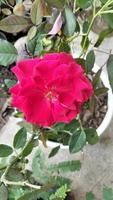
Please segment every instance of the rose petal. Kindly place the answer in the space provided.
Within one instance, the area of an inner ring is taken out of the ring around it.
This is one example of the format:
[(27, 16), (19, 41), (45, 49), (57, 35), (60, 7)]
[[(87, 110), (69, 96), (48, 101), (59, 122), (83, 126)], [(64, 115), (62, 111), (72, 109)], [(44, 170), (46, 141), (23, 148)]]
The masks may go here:
[(55, 35), (59, 32), (61, 28), (63, 23), (62, 16), (61, 11), (57, 18), (52, 28), (52, 30), (47, 34), (50, 35)]
[(39, 58), (35, 58), (33, 59), (29, 59), (23, 60), (19, 62), (18, 62), (16, 66), (12, 68), (12, 72), (15, 74), (18, 79), (18, 80), (22, 80), (23, 77), (31, 77), (33, 73), (33, 71), (38, 63), (40, 62), (40, 59)]

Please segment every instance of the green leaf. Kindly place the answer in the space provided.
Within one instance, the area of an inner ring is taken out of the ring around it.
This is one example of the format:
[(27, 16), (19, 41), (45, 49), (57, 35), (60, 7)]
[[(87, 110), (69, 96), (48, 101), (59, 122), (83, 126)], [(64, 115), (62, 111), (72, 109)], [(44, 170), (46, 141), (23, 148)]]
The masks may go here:
[(35, 0), (32, 5), (31, 10), (31, 19), (33, 23), (33, 24), (37, 25), (41, 23), (43, 16), (43, 11), (42, 0)]
[(41, 196), (39, 195), (47, 190), (46, 188), (44, 189), (40, 189), (29, 192), (25, 194), (16, 200), (29, 200), (27, 199), (33, 200), (37, 200), (38, 196)]
[(0, 30), (4, 31), (5, 32), (12, 33), (16, 33), (21, 31), (31, 26), (32, 24), (31, 20), (28, 18), (23, 17), (21, 16), (11, 15), (5, 18), (0, 21)]
[(63, 8), (66, 2), (66, 0), (53, 0), (55, 1), (51, 0), (45, 0), (51, 7), (62, 8)]
[(108, 0), (100, 0), (104, 5), (107, 1)]
[(22, 196), (29, 191), (27, 190), (29, 189), (18, 187), (20, 186), (16, 187), (18, 186), (9, 186), (8, 189), (8, 196), (9, 200), (16, 200)]
[(75, 16), (70, 8), (66, 6), (64, 10), (65, 25), (64, 26), (64, 34), (67, 36), (72, 36), (74, 34), (76, 27), (76, 20)]
[(8, 159), (6, 158), (0, 158), (0, 170), (1, 170), (7, 167), (8, 163)]
[(29, 144), (23, 151), (22, 156), (25, 157), (29, 155), (29, 153), (30, 155), (34, 147), (34, 142), (33, 142), (29, 143)]
[(111, 34), (113, 31), (113, 29), (109, 28), (107, 29), (106, 29), (100, 32), (98, 39), (94, 46), (97, 47), (101, 44), (106, 37), (110, 35), (108, 34)]
[(58, 172), (63, 173), (70, 172), (79, 171), (81, 167), (81, 164), (79, 160), (71, 160), (73, 161), (68, 161), (60, 162), (60, 163), (49, 166), (48, 170), (52, 171), (53, 172)]
[(12, 44), (5, 40), (0, 40), (0, 65), (7, 66), (11, 64), (17, 60), (17, 50), (16, 49)]
[(14, 168), (10, 169), (10, 170), (7, 175), (7, 180), (16, 182), (20, 181), (24, 181), (24, 177), (23, 174), (17, 169)]
[(52, 194), (49, 199), (50, 200), (54, 200), (58, 199), (65, 200), (67, 195), (67, 191), (68, 193), (70, 191), (67, 186), (66, 184), (62, 186), (58, 189), (57, 190), (55, 193), (56, 194)]
[(103, 200), (113, 200), (113, 189), (105, 186), (103, 189)]
[[(26, 132), (31, 132), (32, 130), (32, 126), (29, 122), (28, 124), (24, 119), (23, 121), (21, 121), (17, 123), (20, 127), (21, 128), (25, 127), (24, 128), (28, 131)], [(15, 117), (19, 118), (17, 117), (19, 117), (23, 119), (23, 113), (19, 112), (18, 114), (17, 112)]]
[(86, 143), (86, 135), (84, 131), (80, 131), (82, 132), (78, 131), (72, 135), (69, 142), (69, 149), (70, 153), (76, 153), (83, 149), (83, 148)]
[[(59, 48), (59, 52), (65, 52), (69, 53), (70, 52), (70, 48), (69, 44), (68, 44), (64, 41), (60, 43)], [(57, 46), (57, 48), (58, 48), (58, 47)]]
[(54, 126), (53, 128), (57, 131), (64, 131), (62, 130), (66, 131), (65, 130), (70, 132), (73, 133), (75, 132), (78, 127), (79, 129), (79, 124), (78, 120), (75, 119), (71, 121), (71, 122), (67, 124), (63, 123), (59, 123)]
[(13, 153), (13, 149), (9, 146), (4, 144), (0, 144), (0, 157), (7, 157)]
[(8, 200), (8, 193), (7, 189), (5, 185), (0, 185), (0, 199), (3, 200)]
[(28, 44), (28, 48), (31, 53), (35, 56), (40, 56), (42, 54), (43, 50), (43, 45), (42, 40), (44, 37), (44, 35), (39, 33), (40, 34), (36, 35), (36, 37), (29, 41)]
[(41, 182), (42, 180), (43, 182), (43, 177), (44, 179), (47, 174), (47, 172), (45, 172), (45, 169), (47, 169), (47, 162), (46, 162), (44, 153), (43, 153), (39, 148), (36, 152), (32, 162), (32, 166), (33, 176), (36, 178), (38, 178), (38, 180), (42, 179)]
[(44, 34), (45, 23), (43, 23), (37, 27), (37, 32), (35, 37), (33, 38), (32, 39), (32, 40), (27, 41), (27, 47), (29, 52), (33, 55), (39, 55), (42, 50), (43, 50), (42, 39), (45, 37)]
[(21, 128), (16, 134), (14, 138), (13, 145), (15, 149), (23, 148), (25, 146), (27, 138), (27, 132), (25, 128)]
[(72, 181), (68, 178), (62, 177), (61, 175), (59, 176), (53, 176), (51, 177), (52, 179), (53, 184), (57, 184), (55, 185), (60, 186), (66, 184), (69, 186), (70, 186), (71, 182)]
[(82, 58), (77, 58), (76, 61), (80, 66), (81, 64), (81, 66), (85, 71), (85, 60)]
[(80, 128), (80, 126), (78, 120), (75, 119), (70, 122), (71, 123), (65, 124), (64, 129), (65, 130), (70, 132), (73, 133), (79, 128)]
[(66, 123), (58, 123), (53, 126), (53, 127), (56, 131), (60, 131), (64, 130), (65, 124)]
[(78, 7), (82, 8), (83, 9), (88, 8), (90, 5), (91, 7), (91, 5), (93, 1), (94, 0), (77, 0), (77, 3)]
[(90, 25), (88, 21), (85, 21), (83, 24), (83, 32), (84, 34), (87, 33), (88, 29)]
[(37, 27), (36, 26), (32, 26), (29, 31), (27, 37), (28, 41), (33, 39), (36, 35), (37, 31)]
[(94, 195), (92, 192), (88, 192), (87, 194), (86, 192), (86, 200), (95, 200), (95, 196)]
[(78, 21), (76, 19), (76, 25), (75, 32), (78, 33), (80, 32), (80, 25)]
[(113, 13), (108, 13), (110, 14), (104, 14), (103, 17), (104, 21), (105, 20), (109, 27), (111, 27), (113, 30)]
[(111, 55), (110, 55), (108, 60), (107, 63), (107, 70), (110, 83), (110, 84), (113, 92), (113, 54)]
[(87, 128), (86, 130), (85, 128), (86, 137), (86, 141), (87, 139), (88, 143), (92, 145), (97, 143), (99, 139), (98, 135), (95, 129), (91, 128)]
[[(82, 39), (81, 43), (81, 47), (82, 47), (84, 52), (88, 52), (87, 51), (89, 47), (89, 43), (90, 44), (89, 38), (86, 39), (86, 43), (85, 40), (85, 38), (87, 37), (83, 36)], [(85, 42), (85, 46), (84, 44)]]
[(96, 88), (100, 82), (100, 78), (102, 70), (103, 69), (99, 69), (96, 73), (93, 79), (93, 87)]
[(97, 96), (99, 96), (107, 93), (109, 89), (105, 87), (102, 87), (97, 89), (94, 91), (94, 94)]
[(16, 85), (16, 81), (14, 80), (9, 79), (5, 79), (4, 81), (6, 86), (8, 87), (6, 88), (9, 88), (13, 86), (15, 83)]
[(53, 127), (54, 131), (50, 134), (49, 132), (48, 137), (49, 138), (54, 141), (54, 140), (59, 142), (63, 144), (64, 145), (68, 145), (70, 137), (71, 134), (75, 133), (77, 129), (80, 129), (80, 125), (78, 121), (79, 120), (73, 119), (75, 120), (72, 120), (69, 124), (59, 123), (54, 126)]
[(58, 152), (60, 148), (60, 145), (52, 149), (49, 155), (49, 158), (55, 156)]
[(93, 50), (92, 50), (87, 54), (86, 59), (85, 65), (86, 71), (87, 73), (92, 70), (93, 67), (95, 62), (95, 55)]

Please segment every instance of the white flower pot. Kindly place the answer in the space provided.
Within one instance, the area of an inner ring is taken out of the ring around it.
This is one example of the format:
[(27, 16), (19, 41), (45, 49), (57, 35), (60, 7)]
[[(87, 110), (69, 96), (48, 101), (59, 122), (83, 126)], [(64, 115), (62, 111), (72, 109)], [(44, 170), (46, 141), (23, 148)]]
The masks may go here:
[[(113, 95), (112, 91), (108, 78), (107, 72), (103, 71), (102, 71), (101, 75), (101, 79), (105, 87), (107, 87), (109, 89), (108, 92), (108, 100), (107, 104), (108, 108), (104, 118), (102, 122), (98, 128), (97, 127), (97, 132), (99, 136), (106, 130), (110, 123), (113, 115), (113, 105), (112, 107), (113, 99)], [(94, 72), (97, 72), (99, 68), (96, 64), (95, 67), (93, 69)]]

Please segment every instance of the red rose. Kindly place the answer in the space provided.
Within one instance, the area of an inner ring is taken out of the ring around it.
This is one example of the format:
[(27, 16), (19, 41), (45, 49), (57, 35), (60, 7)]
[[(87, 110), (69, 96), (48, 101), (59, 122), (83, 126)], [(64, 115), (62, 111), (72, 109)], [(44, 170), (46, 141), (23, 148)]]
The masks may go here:
[(20, 61), (12, 70), (18, 78), (19, 82), (9, 90), (12, 94), (12, 105), (17, 108), (24, 113), (24, 115), (27, 121), (41, 126), (50, 126), (54, 124), (59, 122), (63, 122), (67, 123), (74, 119), (80, 111), (81, 106), (84, 104), (93, 93), (92, 85), (91, 84), (84, 74), (83, 70), (80, 65), (78, 65), (72, 57), (72, 56), (66, 53), (54, 53), (50, 54), (46, 54), (43, 58), (37, 58)]

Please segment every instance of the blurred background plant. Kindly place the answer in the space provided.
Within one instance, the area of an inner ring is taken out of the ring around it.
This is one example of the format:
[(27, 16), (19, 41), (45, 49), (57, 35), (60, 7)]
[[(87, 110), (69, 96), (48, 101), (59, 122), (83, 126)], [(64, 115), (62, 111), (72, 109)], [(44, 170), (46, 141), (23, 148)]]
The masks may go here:
[[(80, 160), (71, 160), (62, 162), (55, 164), (49, 164), (49, 159), (54, 156), (54, 152), (51, 152), (47, 158), (41, 149), (36, 149), (36, 148), (38, 144), (38, 133), (28, 135), (26, 128), (21, 128), (16, 134), (14, 138), (12, 147), (4, 144), (0, 144), (0, 183), (1, 181), (0, 188), (0, 199), (7, 200), (22, 200), (26, 199), (35, 200), (39, 199), (48, 200), (58, 200), (56, 199), (63, 200), (67, 199), (69, 200), (70, 192), (71, 181), (68, 177), (66, 178), (63, 174), (67, 175), (70, 172), (80, 171), (81, 165)], [(34, 148), (36, 150), (32, 159), (28, 159), (28, 155), (30, 155)], [(71, 200), (73, 199), (71, 195)]]

